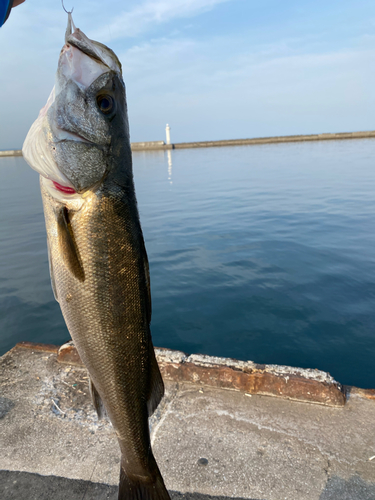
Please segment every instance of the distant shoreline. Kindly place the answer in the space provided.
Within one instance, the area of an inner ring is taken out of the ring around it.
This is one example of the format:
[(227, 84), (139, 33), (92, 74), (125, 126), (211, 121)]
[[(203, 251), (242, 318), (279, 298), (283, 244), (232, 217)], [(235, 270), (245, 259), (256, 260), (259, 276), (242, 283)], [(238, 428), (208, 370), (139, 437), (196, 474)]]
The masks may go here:
[[(363, 131), (361, 132), (327, 133), (319, 134), (301, 135), (281, 136), (258, 138), (239, 139), (211, 141), (201, 141), (181, 143), (167, 144), (163, 141), (137, 142), (131, 143), (131, 147), (133, 151), (162, 150), (183, 149), (192, 148), (215, 147), (231, 146), (250, 145), (266, 144), (315, 141), (330, 140), (358, 139), (369, 138), (375, 138), (375, 131)], [(22, 156), (22, 150), (6, 150), (0, 152), (0, 157)]]

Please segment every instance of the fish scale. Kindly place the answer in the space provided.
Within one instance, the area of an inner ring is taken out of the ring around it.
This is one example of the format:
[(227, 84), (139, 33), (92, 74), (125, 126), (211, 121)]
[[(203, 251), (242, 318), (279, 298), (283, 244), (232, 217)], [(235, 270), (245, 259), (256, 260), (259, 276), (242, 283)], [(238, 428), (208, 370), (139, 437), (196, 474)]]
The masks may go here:
[(90, 376), (90, 392), (99, 417), (106, 411), (117, 435), (122, 455), (120, 473), (119, 499), (168, 500), (169, 496), (151, 449), (148, 420), (163, 396), (164, 387), (156, 360), (150, 332), (151, 304), (149, 268), (138, 212), (134, 187), (125, 90), (119, 61), (110, 48), (88, 39), (78, 28), (71, 34), (72, 22), (70, 14), (65, 44), (60, 56), (55, 88), (25, 140), (23, 151), (26, 161), (41, 174), (41, 188), (46, 226), (52, 288), (59, 303), (68, 329)]

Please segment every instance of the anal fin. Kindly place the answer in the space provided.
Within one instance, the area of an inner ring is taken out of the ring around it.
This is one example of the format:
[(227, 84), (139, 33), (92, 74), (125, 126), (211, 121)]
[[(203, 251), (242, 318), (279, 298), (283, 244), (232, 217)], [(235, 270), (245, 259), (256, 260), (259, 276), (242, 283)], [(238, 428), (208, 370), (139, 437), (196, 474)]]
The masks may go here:
[(164, 394), (164, 384), (156, 358), (154, 350), (152, 343), (150, 343), (150, 350), (152, 351), (150, 354), (150, 389), (147, 402), (148, 413), (149, 417), (153, 414), (160, 402)]
[(89, 387), (90, 393), (94, 407), (97, 413), (98, 417), (99, 420), (106, 416), (107, 415), (105, 407), (103, 402), (90, 377), (89, 380)]

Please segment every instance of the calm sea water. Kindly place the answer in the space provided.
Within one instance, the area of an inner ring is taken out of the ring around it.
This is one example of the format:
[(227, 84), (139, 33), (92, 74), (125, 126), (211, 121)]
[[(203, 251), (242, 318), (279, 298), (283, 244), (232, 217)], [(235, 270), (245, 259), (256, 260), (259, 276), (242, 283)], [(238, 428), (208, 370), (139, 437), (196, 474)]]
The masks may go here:
[[(328, 371), (341, 383), (375, 388), (375, 166), (375, 140), (362, 140), (216, 148), (134, 154), (134, 168), (139, 209), (150, 261), (153, 304), (152, 331), (155, 345), (177, 349), (190, 353), (203, 353), (259, 362), (316, 368)], [(58, 304), (54, 301), (49, 280), (44, 222), (37, 175), (19, 158), (0, 159), (0, 354), (4, 353), (20, 340), (60, 344), (69, 338)]]

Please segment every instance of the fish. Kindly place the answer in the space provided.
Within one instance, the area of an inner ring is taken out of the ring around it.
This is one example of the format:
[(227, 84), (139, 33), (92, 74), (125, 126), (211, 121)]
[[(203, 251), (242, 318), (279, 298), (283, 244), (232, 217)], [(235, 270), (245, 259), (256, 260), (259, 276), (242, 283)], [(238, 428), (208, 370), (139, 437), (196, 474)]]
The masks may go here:
[(151, 448), (148, 419), (164, 395), (164, 385), (156, 358), (150, 332), (151, 302), (149, 265), (138, 212), (133, 176), (126, 94), (120, 60), (110, 48), (89, 38), (75, 25), (69, 12), (64, 44), (59, 57), (54, 88), (27, 135), (22, 150), (26, 162), (39, 173), (45, 219), (51, 281), (54, 295), (59, 304), (69, 332), (89, 375), (91, 396), (99, 418), (107, 414), (116, 433), (121, 453), (119, 499), (166, 500), (170, 498)]

